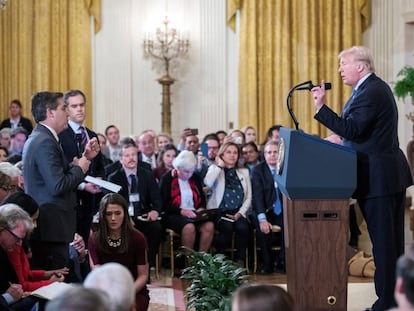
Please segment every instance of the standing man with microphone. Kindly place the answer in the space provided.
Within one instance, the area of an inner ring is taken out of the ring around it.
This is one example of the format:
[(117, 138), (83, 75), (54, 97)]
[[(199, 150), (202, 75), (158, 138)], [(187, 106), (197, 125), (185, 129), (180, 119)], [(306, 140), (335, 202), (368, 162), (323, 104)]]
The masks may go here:
[(327, 140), (353, 148), (357, 153), (357, 188), (353, 196), (358, 202), (366, 222), (373, 247), (373, 253), (376, 266), (376, 270), (374, 279), (376, 292), (378, 299), (372, 306), (365, 310), (383, 311), (395, 306), (394, 294), (396, 262), (398, 258), (404, 251), (404, 213), (406, 188), (412, 185), (412, 178), (407, 161), (399, 146), (397, 129), (398, 125), (398, 115), (397, 108), (393, 94), (388, 84), (376, 76), (372, 57), (368, 48), (361, 46), (355, 46), (341, 52), (339, 56), (339, 72), (344, 83), (353, 88), (352, 95), (344, 107), (340, 117), (326, 105), (324, 82), (312, 89), (312, 94), (316, 111), (314, 118), (334, 132)]

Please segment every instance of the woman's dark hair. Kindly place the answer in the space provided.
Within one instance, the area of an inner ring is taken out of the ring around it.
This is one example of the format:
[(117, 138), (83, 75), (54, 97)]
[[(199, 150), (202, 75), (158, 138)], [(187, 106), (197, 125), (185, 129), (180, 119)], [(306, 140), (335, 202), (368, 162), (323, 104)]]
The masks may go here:
[(166, 145), (162, 147), (159, 151), (158, 158), (157, 156), (157, 161), (158, 167), (160, 167), (164, 169), (167, 169), (163, 160), (163, 157), (166, 152), (170, 150), (174, 150), (176, 154), (176, 156), (178, 155), (178, 151), (176, 147), (172, 144), (166, 144)]
[(282, 288), (278, 286), (270, 285), (256, 285), (252, 284), (247, 286), (240, 287), (233, 296), (233, 300), (236, 300), (238, 307), (238, 311), (293, 311), (293, 300), (291, 296)]
[(109, 204), (117, 205), (122, 207), (124, 213), (124, 217), (123, 222), (121, 228), (121, 244), (118, 250), (119, 253), (126, 253), (128, 249), (130, 233), (134, 230), (131, 221), (130, 217), (128, 213), (128, 204), (126, 200), (119, 194), (115, 193), (109, 193), (104, 196), (100, 201), (98, 230), (94, 234), (95, 241), (99, 249), (107, 253), (112, 253), (113, 249), (111, 249), (108, 245), (107, 239), (109, 235), (109, 230), (107, 222), (105, 215), (106, 210)]

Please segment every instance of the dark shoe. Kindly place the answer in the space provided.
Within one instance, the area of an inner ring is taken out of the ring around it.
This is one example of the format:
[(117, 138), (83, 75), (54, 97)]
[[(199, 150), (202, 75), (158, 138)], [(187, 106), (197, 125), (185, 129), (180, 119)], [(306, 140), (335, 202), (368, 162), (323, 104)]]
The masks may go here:
[(372, 311), (372, 308), (367, 308), (365, 309), (363, 310), (365, 311)]

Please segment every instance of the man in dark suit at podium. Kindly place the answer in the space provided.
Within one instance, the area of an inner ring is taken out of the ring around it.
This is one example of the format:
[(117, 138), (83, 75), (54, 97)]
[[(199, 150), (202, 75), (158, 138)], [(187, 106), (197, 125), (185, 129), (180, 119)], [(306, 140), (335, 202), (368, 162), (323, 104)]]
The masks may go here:
[(279, 143), (275, 141), (270, 141), (265, 144), (264, 153), (265, 161), (254, 167), (252, 175), (252, 207), (256, 218), (254, 221), (256, 229), (256, 236), (261, 252), (262, 267), (259, 271), (260, 274), (267, 274), (271, 273), (273, 267), (271, 258), (272, 226), (275, 225), (281, 227), (281, 248), (276, 258), (274, 266), (275, 270), (280, 270), (285, 273), (285, 253), (283, 231), (282, 195), (274, 179), (276, 172), (276, 167), (278, 156), (278, 149)]
[(399, 147), (397, 128), (398, 124), (398, 115), (397, 108), (393, 94), (388, 84), (375, 75), (374, 65), (370, 51), (366, 47), (356, 46), (343, 51), (339, 55), (339, 69), (343, 82), (353, 88), (352, 95), (344, 107), (340, 117), (326, 105), (324, 83), (312, 89), (312, 93), (316, 110), (315, 119), (337, 134), (326, 139), (353, 148), (357, 153), (357, 188), (353, 196), (358, 202), (365, 219), (373, 246), (373, 252), (376, 268), (374, 281), (378, 300), (368, 310), (383, 311), (395, 306), (394, 293), (396, 261), (404, 251), (404, 213), (406, 188), (412, 184), (411, 173), (406, 159)]

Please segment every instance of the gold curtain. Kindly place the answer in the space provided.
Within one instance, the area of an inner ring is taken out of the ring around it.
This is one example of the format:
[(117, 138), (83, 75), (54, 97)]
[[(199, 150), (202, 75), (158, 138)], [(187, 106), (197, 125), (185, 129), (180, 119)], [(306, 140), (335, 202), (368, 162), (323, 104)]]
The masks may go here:
[[(295, 0), (228, 0), (227, 5), (228, 23), (234, 30), (236, 12), (240, 9), (240, 48), (239, 71), (239, 124), (243, 126), (248, 124), (256, 127), (260, 139), (264, 138), (268, 128), (276, 123), (289, 127), (294, 127), (286, 107), (286, 98), (290, 89), (298, 83), (311, 80), (318, 85), (322, 79), (332, 83), (332, 90), (327, 92), (328, 105), (339, 113), (350, 94), (350, 90), (344, 86), (337, 71), (338, 65), (337, 55), (342, 50), (349, 47), (362, 44), (362, 34), (370, 22), (370, 0), (315, 0), (311, 1)], [(311, 96), (308, 91), (294, 92), (292, 106), (299, 123), (299, 127), (308, 133), (325, 136), (328, 130), (313, 119), (314, 109)]]
[(94, 16), (95, 32), (100, 30), (100, 16), (101, 0), (10, 0), (7, 9), (0, 12), (0, 72), (1, 76), (0, 85), (0, 119), (6, 118), (9, 113), (9, 104), (12, 99), (17, 98), (21, 100), (23, 105), (23, 115), (31, 117), (30, 98), (36, 91), (56, 91), (63, 92), (69, 89), (76, 88), (84, 91), (88, 102), (87, 124), (91, 126), (92, 110), (91, 42), (91, 26), (90, 17)]

